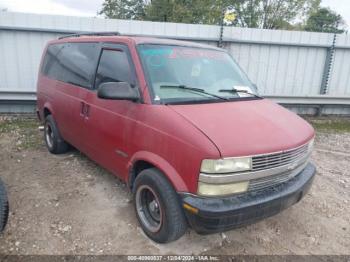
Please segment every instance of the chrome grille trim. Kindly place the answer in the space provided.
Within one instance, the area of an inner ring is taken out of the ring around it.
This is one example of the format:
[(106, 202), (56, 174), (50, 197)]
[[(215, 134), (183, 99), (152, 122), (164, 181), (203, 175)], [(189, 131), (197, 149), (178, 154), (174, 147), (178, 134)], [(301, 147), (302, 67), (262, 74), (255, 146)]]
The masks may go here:
[(296, 168), (296, 169), (279, 174), (258, 179), (250, 180), (250, 185), (249, 183), (248, 191), (258, 191), (264, 189), (268, 187), (272, 187), (279, 184), (284, 183), (288, 181), (296, 176), (305, 168), (308, 163), (309, 162), (305, 162), (305, 163)]
[(266, 162), (266, 160), (276, 160), (288, 158), (292, 157), (297, 156), (304, 153), (306, 150), (307, 152), (307, 148), (304, 147), (297, 150), (290, 152), (278, 153), (268, 154), (260, 156), (253, 156), (252, 159), (254, 159), (256, 163), (262, 162)]
[(253, 156), (252, 159), (252, 171), (272, 168), (289, 164), (294, 162), (298, 162), (299, 160), (304, 158), (308, 153), (308, 144), (307, 144), (298, 148), (289, 150), (287, 151), (277, 153), (265, 154), (267, 155)]
[[(252, 156), (252, 170), (243, 172), (219, 174), (214, 174), (200, 173), (199, 180), (201, 182), (212, 184), (224, 184), (245, 181), (250, 181), (252, 190), (259, 187), (253, 185), (263, 181), (258, 179), (265, 178), (270, 181), (265, 183), (266, 185), (270, 183), (272, 184), (280, 179), (283, 180), (283, 176), (287, 177), (287, 173), (290, 180), (290, 174), (295, 170), (300, 170), (301, 166), (306, 166), (311, 152), (308, 149), (309, 142), (299, 147), (289, 150)], [(276, 176), (282, 176), (281, 178)]]

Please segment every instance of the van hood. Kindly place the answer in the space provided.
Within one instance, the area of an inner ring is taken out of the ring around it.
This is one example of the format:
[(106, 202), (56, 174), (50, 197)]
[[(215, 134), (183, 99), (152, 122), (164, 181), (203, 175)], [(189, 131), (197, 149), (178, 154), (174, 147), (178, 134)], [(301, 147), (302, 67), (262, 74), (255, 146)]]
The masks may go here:
[(222, 157), (246, 156), (258, 154), (271, 153), (296, 147), (306, 143), (314, 136), (314, 129), (304, 120), (295, 114), (273, 102), (266, 99), (260, 99), (258, 100), (251, 100), (203, 104), (179, 105), (170, 105), (168, 106), (189, 121), (212, 141), (218, 149)]

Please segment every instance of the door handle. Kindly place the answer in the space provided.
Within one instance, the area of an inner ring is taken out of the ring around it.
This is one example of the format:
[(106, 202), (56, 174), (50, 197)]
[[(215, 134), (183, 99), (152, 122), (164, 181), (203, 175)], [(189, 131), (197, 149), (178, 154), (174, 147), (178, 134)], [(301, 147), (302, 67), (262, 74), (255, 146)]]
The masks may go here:
[(85, 102), (80, 102), (80, 116), (83, 117), (85, 116), (85, 104), (86, 106)]
[(86, 104), (85, 105), (85, 118), (89, 118), (90, 112), (90, 105)]
[(86, 120), (89, 116), (90, 112), (90, 105), (86, 104), (85, 102), (81, 102), (80, 107), (80, 113), (81, 117), (86, 118)]

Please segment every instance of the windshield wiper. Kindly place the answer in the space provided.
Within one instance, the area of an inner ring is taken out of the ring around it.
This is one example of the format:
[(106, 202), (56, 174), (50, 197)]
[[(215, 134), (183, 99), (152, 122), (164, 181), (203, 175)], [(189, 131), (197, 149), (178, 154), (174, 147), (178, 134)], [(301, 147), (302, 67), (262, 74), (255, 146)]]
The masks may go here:
[(245, 93), (253, 96), (259, 98), (264, 98), (254, 93), (250, 92), (246, 90), (242, 90), (234, 88), (231, 89), (220, 89), (219, 92), (224, 92), (239, 93)]
[(215, 97), (219, 99), (227, 101), (228, 99), (224, 97), (220, 96), (210, 93), (207, 92), (203, 89), (191, 87), (189, 87), (185, 85), (161, 85), (160, 88), (172, 88), (179, 89), (188, 90), (204, 94), (214, 97)]

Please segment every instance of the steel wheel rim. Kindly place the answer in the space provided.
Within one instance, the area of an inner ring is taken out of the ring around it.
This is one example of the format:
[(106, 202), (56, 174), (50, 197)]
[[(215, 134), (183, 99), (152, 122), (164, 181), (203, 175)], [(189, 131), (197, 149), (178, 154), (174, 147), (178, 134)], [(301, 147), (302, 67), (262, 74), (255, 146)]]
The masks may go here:
[(45, 136), (47, 144), (50, 147), (48, 148), (52, 148), (53, 146), (53, 142), (54, 136), (51, 126), (48, 124), (47, 123), (45, 130)]
[(154, 232), (158, 232), (162, 226), (163, 216), (163, 212), (158, 197), (155, 193), (153, 189), (146, 185), (142, 185), (137, 189), (136, 196), (136, 210), (141, 222), (149, 231)]

